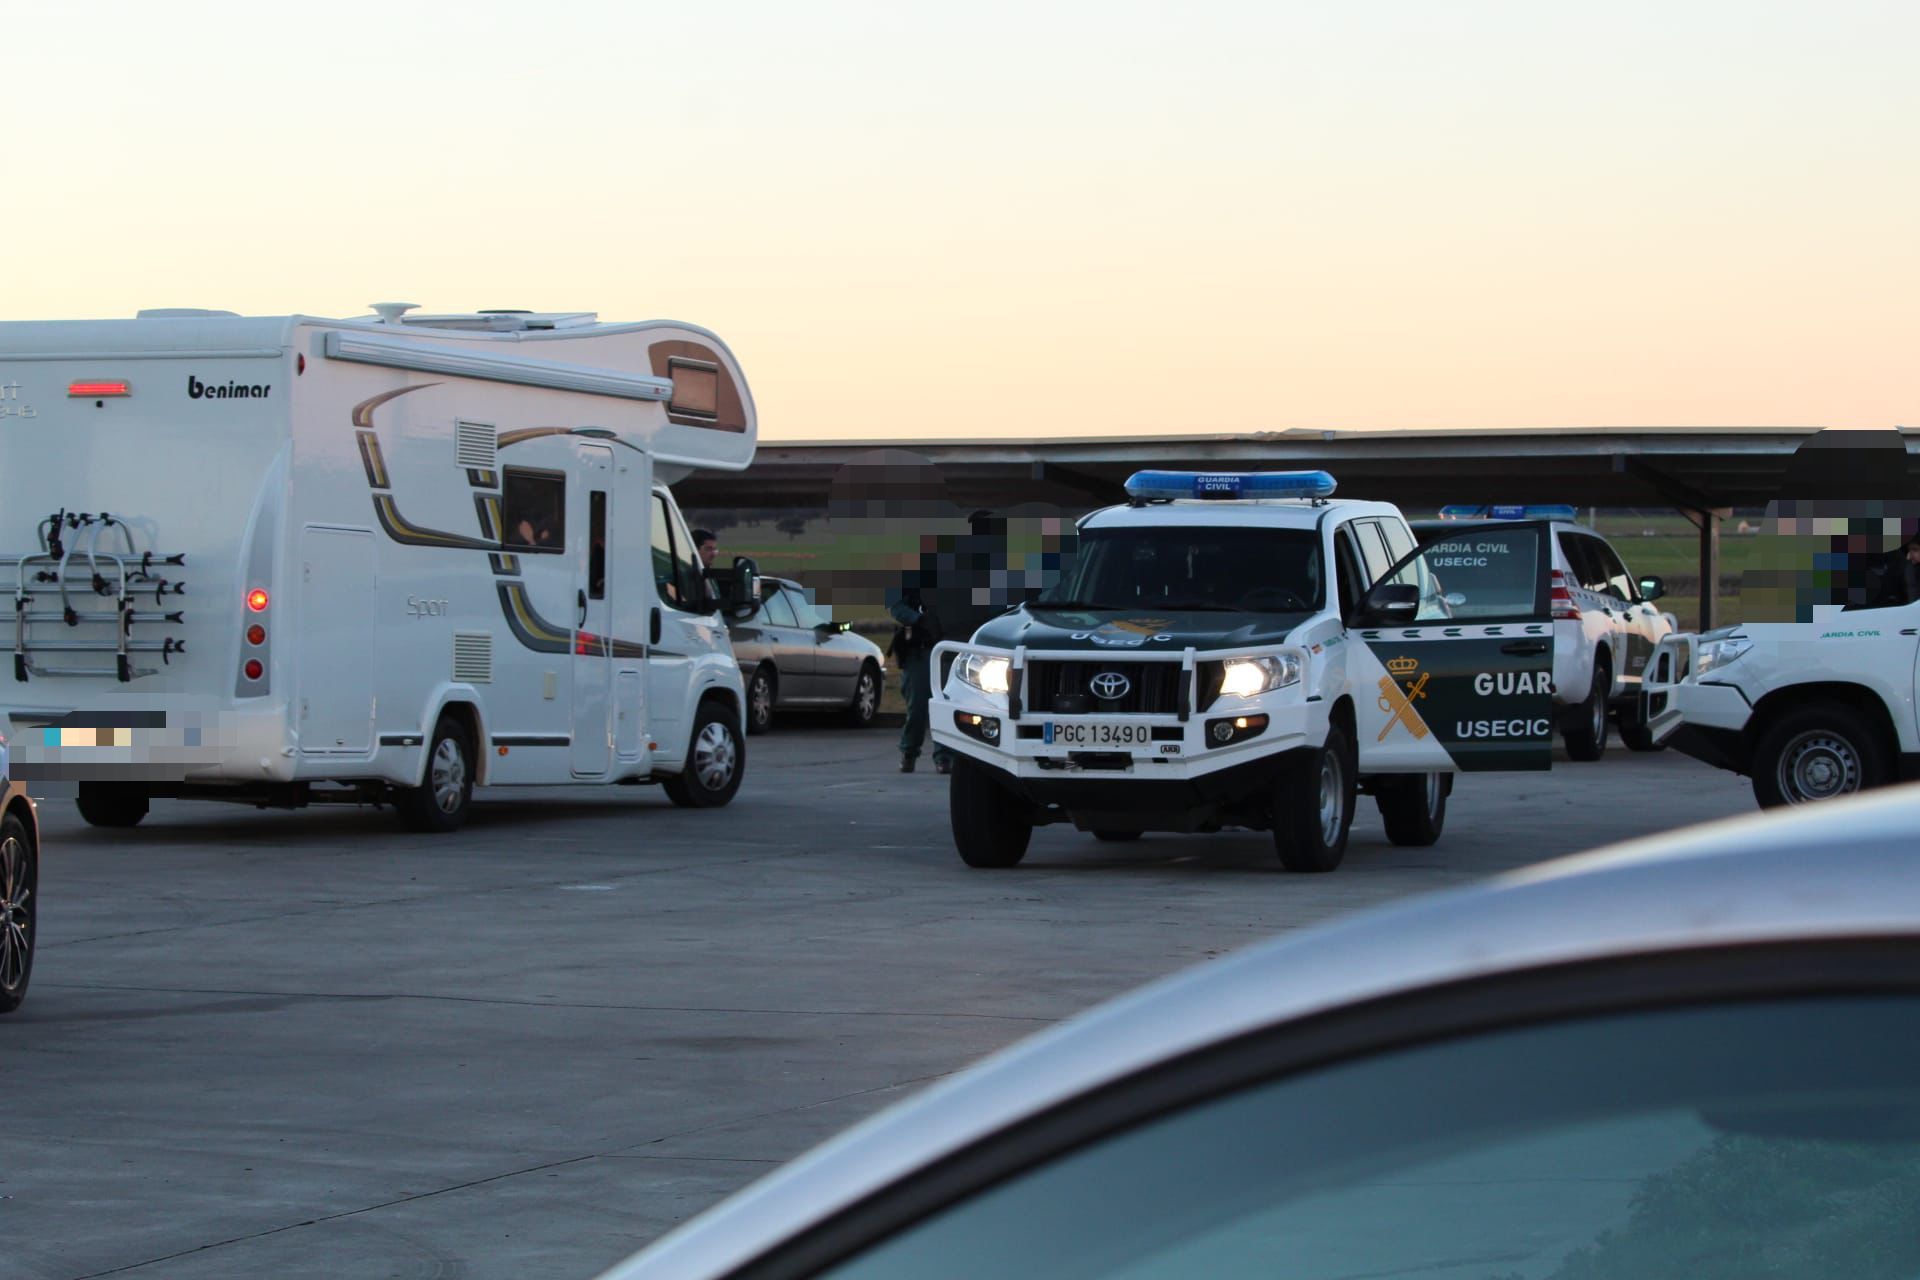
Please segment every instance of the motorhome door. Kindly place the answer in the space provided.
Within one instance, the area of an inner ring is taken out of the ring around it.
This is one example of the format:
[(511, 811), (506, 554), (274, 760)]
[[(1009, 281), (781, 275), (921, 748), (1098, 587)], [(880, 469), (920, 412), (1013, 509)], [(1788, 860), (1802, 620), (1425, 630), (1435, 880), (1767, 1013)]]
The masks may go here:
[(609, 568), (614, 473), (611, 449), (603, 445), (578, 445), (576, 483), (571, 486), (567, 527), (581, 531), (571, 557), (576, 567), (572, 695), (571, 765), (574, 776), (604, 776), (612, 765), (612, 580)]

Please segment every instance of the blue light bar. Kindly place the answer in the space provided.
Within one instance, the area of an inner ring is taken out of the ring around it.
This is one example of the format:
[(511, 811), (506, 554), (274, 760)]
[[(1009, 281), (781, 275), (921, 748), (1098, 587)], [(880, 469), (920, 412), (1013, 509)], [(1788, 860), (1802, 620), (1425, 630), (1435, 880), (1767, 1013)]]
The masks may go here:
[(1572, 522), (1578, 519), (1576, 507), (1564, 504), (1496, 504), (1488, 506), (1451, 505), (1440, 508), (1439, 519), (1446, 520), (1554, 520)]
[(1137, 501), (1185, 499), (1242, 500), (1296, 498), (1330, 498), (1336, 490), (1336, 480), (1324, 471), (1238, 473), (1218, 472), (1140, 471), (1127, 478), (1125, 489), (1130, 499)]

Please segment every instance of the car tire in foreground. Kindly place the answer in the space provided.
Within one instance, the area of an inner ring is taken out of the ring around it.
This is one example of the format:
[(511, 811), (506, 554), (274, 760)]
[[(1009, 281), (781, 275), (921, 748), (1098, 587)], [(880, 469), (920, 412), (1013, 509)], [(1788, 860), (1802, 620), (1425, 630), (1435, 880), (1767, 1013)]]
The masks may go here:
[(37, 907), (37, 853), (29, 827), (16, 815), (10, 813), (0, 820), (0, 1014), (11, 1012), (22, 1003), (30, 980), (34, 955)]
[(470, 814), (477, 753), (465, 726), (452, 716), (441, 715), (429, 740), (425, 775), (421, 785), (399, 790), (394, 804), (402, 825), (410, 831), (446, 834), (458, 829)]
[(863, 663), (856, 682), (852, 699), (845, 712), (846, 722), (855, 727), (863, 728), (871, 726), (876, 720), (880, 704), (882, 685), (880, 673), (875, 664)]
[(1453, 781), (1451, 773), (1389, 775), (1375, 781), (1375, 798), (1388, 838), (1393, 844), (1408, 847), (1428, 847), (1437, 842), (1444, 829), (1447, 804)]
[(732, 710), (723, 703), (709, 699), (699, 704), (690, 733), (688, 759), (682, 773), (665, 779), (662, 787), (675, 805), (690, 808), (720, 807), (729, 803), (737, 792), (744, 776), (746, 749)]
[(954, 760), (949, 787), (951, 827), (957, 851), (967, 866), (978, 868), (1009, 868), (1022, 861), (1034, 831), (1030, 813), (1023, 800), (998, 782), (988, 767), (962, 755)]
[(1767, 723), (1757, 738), (1751, 769), (1753, 794), (1762, 808), (1804, 804), (1854, 793), (1889, 783), (1893, 775), (1881, 732), (1865, 715), (1845, 704), (1836, 702), (1811, 705), (1790, 710)]
[(1346, 851), (1356, 798), (1355, 752), (1341, 724), (1331, 724), (1324, 746), (1303, 752), (1284, 771), (1275, 792), (1272, 835), (1278, 857), (1287, 870), (1299, 872), (1327, 872), (1339, 867)]

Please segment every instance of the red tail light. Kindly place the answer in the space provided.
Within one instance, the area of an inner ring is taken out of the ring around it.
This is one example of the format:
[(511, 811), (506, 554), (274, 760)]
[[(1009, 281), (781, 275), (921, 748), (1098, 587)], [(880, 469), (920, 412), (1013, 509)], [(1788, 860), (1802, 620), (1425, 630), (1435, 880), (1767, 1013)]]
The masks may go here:
[(1573, 602), (1563, 571), (1556, 569), (1552, 571), (1550, 584), (1551, 616), (1553, 620), (1579, 620), (1582, 615)]
[(247, 607), (254, 612), (264, 612), (268, 607), (270, 600), (268, 592), (263, 589), (255, 588), (247, 594), (246, 601)]
[(253, 646), (258, 646), (264, 643), (266, 638), (265, 628), (256, 624), (249, 627), (246, 633), (247, 642)]
[(130, 395), (130, 384), (124, 380), (78, 380), (70, 383), (68, 393), (70, 397), (82, 398), (123, 397)]
[(264, 673), (264, 664), (258, 659), (249, 659), (245, 664), (243, 670), (247, 680), (256, 681), (260, 679)]

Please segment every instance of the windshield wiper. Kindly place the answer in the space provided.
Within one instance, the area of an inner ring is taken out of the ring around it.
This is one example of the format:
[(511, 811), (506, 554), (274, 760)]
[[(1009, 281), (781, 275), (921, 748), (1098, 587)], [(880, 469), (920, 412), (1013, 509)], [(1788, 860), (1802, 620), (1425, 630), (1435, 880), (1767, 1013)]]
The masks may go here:
[(1103, 610), (1113, 611), (1134, 607), (1127, 605), (1118, 605), (1089, 601), (1036, 599), (1033, 603), (1034, 607), (1058, 609)]
[(1161, 601), (1157, 607), (1175, 611), (1203, 611), (1249, 612), (1239, 606), (1210, 602), (1193, 602)]

